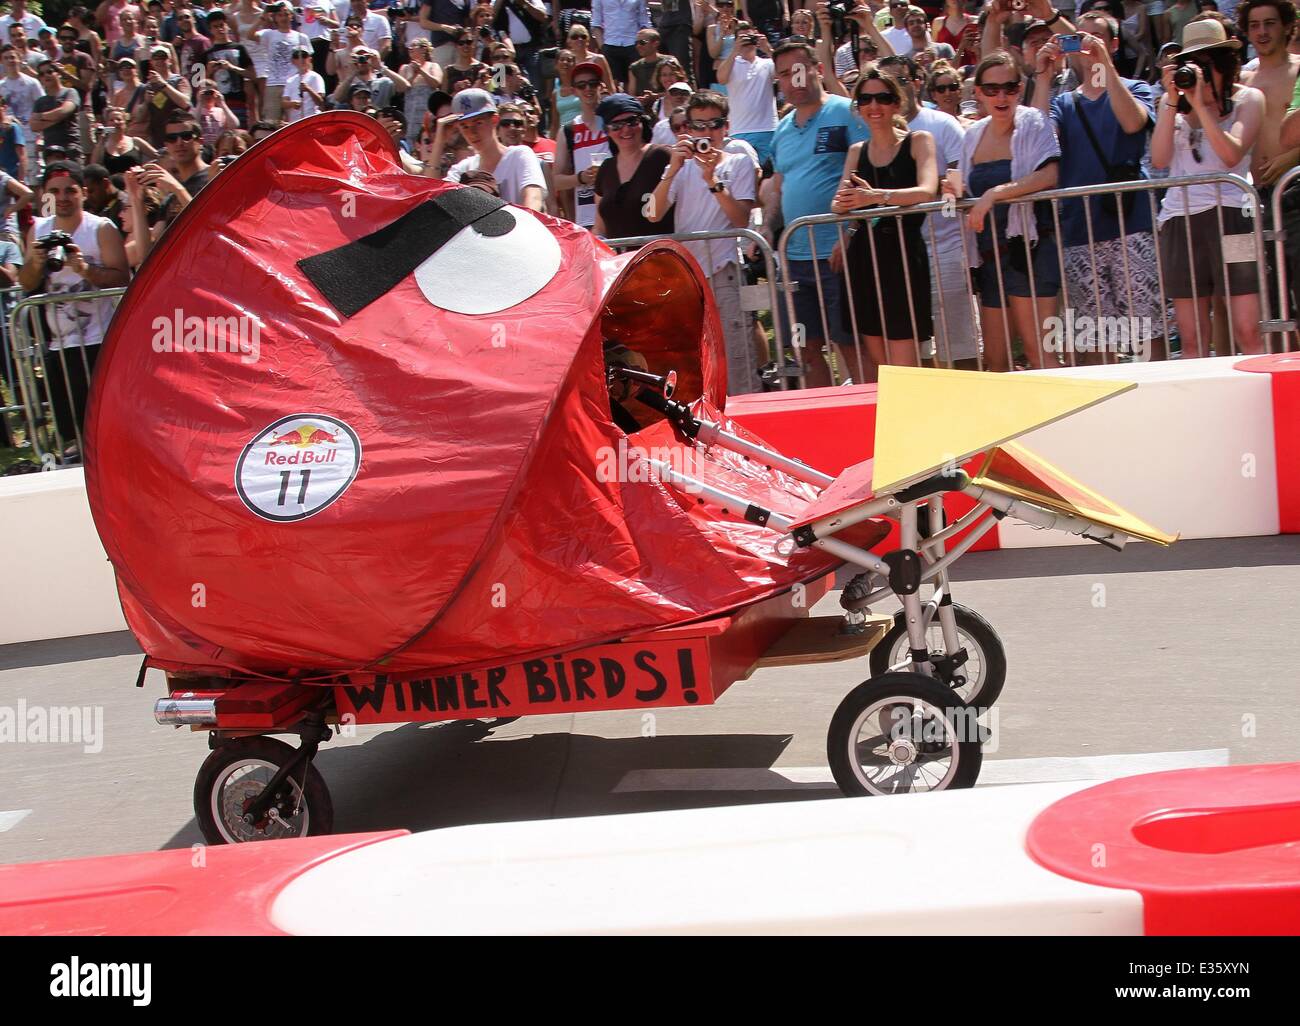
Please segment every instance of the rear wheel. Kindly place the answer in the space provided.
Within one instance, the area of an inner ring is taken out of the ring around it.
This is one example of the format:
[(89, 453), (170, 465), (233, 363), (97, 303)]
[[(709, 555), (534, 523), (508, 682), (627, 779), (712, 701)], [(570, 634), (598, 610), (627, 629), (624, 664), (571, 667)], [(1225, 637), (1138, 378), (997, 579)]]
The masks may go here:
[(965, 706), (947, 686), (923, 674), (892, 672), (865, 681), (846, 696), (832, 719), (827, 740), (828, 761), (837, 784), (845, 795), (878, 795), (923, 792), (972, 787), (978, 777), (982, 761), (981, 732), (973, 709)]
[(300, 767), (284, 780), (273, 804), (251, 823), (246, 818), (246, 810), (263, 792), (279, 769), (295, 758), (298, 751), (279, 740), (262, 736), (227, 741), (213, 750), (201, 766), (195, 782), (194, 803), (196, 819), (205, 839), (211, 844), (226, 844), (327, 834), (332, 830), (333, 810), (327, 786), (314, 764), (307, 767), (305, 781)]
[[(956, 624), (959, 646), (966, 652), (966, 661), (946, 675), (945, 681), (964, 703), (983, 709), (991, 707), (1000, 695), (1006, 676), (1006, 657), (1000, 638), (985, 619), (969, 607), (954, 602), (952, 608)], [(910, 647), (904, 612), (900, 610), (895, 616), (894, 624), (882, 640), (870, 653), (870, 666), (873, 677), (892, 672), (907, 672), (912, 670)], [(932, 656), (942, 657), (946, 648), (937, 611), (927, 630), (928, 649)]]

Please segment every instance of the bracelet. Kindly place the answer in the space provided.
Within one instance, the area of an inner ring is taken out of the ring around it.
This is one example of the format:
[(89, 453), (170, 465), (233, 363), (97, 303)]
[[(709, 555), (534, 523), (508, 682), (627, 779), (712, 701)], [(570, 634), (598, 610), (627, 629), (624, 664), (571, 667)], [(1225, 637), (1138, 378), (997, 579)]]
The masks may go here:
[(1053, 17), (1045, 20), (1044, 24), (1049, 27), (1064, 17), (1062, 9), (1055, 9)]

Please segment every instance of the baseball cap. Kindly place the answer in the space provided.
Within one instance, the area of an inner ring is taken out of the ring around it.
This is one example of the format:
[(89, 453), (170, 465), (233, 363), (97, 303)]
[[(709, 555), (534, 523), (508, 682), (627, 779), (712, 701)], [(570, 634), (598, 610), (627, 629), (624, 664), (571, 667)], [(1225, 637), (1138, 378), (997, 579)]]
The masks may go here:
[(577, 64), (573, 69), (570, 76), (571, 79), (582, 72), (591, 72), (596, 74), (603, 82), (604, 74), (602, 67), (598, 64), (589, 61)]
[(675, 82), (667, 88), (667, 92), (683, 92), (689, 94), (692, 92), (692, 87), (687, 82)]
[(364, 93), (367, 95), (372, 95), (372, 88), (368, 83), (362, 82), (357, 82), (351, 86), (348, 93), (349, 97)]
[(484, 114), (496, 112), (496, 104), (491, 94), (481, 89), (469, 88), (461, 91), (452, 97), (452, 113), (458, 115), (458, 120), (466, 120)]
[(312, 56), (313, 52), (310, 48), (299, 46), (292, 49), (292, 56), (296, 57), (299, 56)]
[(163, 57), (170, 57), (170, 50), (164, 46), (157, 46), (151, 49), (150, 54), (150, 58)]

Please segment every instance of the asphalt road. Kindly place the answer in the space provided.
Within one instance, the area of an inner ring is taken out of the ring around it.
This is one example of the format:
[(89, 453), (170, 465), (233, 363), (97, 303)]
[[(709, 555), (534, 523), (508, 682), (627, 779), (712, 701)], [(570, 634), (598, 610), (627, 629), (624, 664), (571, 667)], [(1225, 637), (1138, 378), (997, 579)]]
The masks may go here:
[[(1169, 550), (1136, 544), (1120, 555), (1093, 546), (971, 554), (958, 565), (955, 598), (981, 612), (1001, 634), (1010, 661), (1007, 683), (998, 707), (996, 751), (986, 753), (980, 787), (1030, 780), (1075, 779), (1181, 765), (1288, 761), (1300, 758), (1300, 675), (1296, 670), (1295, 598), (1300, 589), (1300, 539), (1289, 537), (1181, 543)], [(338, 833), (399, 828), (418, 830), (470, 823), (828, 797), (836, 793), (825, 766), (825, 730), (842, 695), (869, 674), (863, 661), (761, 671), (728, 691), (715, 707), (526, 718), (485, 735), (472, 723), (365, 728), (325, 746), (316, 762), (332, 791)], [(83, 705), (102, 712), (102, 735), (95, 744), (0, 742), (0, 862), (43, 860), (186, 846), (201, 841), (191, 809), (193, 776), (207, 753), (205, 736), (154, 724), (150, 708), (162, 691), (162, 675), (152, 672), (143, 690), (134, 688), (140, 656), (130, 635), (116, 634), (0, 648), (0, 708)], [(818, 611), (834, 609), (835, 594)]]

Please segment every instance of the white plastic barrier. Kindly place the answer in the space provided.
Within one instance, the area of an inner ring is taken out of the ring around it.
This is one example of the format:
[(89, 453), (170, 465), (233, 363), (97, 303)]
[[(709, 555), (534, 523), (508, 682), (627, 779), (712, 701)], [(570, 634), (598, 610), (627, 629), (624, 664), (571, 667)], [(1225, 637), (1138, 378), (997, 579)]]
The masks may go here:
[[(1240, 358), (1206, 359), (1032, 372), (1062, 376), (1135, 381), (1139, 388), (1024, 436), (1023, 443), (1080, 481), (1159, 528), (1189, 538), (1243, 537), (1278, 534), (1279, 520), (1270, 375), (1246, 373), (1233, 369)], [(1008, 517), (998, 525), (1000, 548), (1086, 543), (1083, 538), (1054, 531), (1039, 531)]]
[(116, 631), (127, 629), (118, 600), (113, 571), (96, 532), (86, 498), (84, 472), (78, 468), (0, 478), (0, 535), (4, 557), (4, 583), (0, 590), (0, 645)]
[(281, 891), (269, 913), (275, 926), (292, 934), (334, 934), (343, 922), (355, 934), (583, 934), (599, 933), (966, 934), (1142, 934), (1143, 899), (1133, 891), (1083, 884), (1044, 869), (1028, 857), (1023, 843), (1031, 821), (1052, 802), (1095, 783), (1078, 781), (890, 797), (787, 803), (461, 827), (417, 834), (356, 849), (307, 871)]

